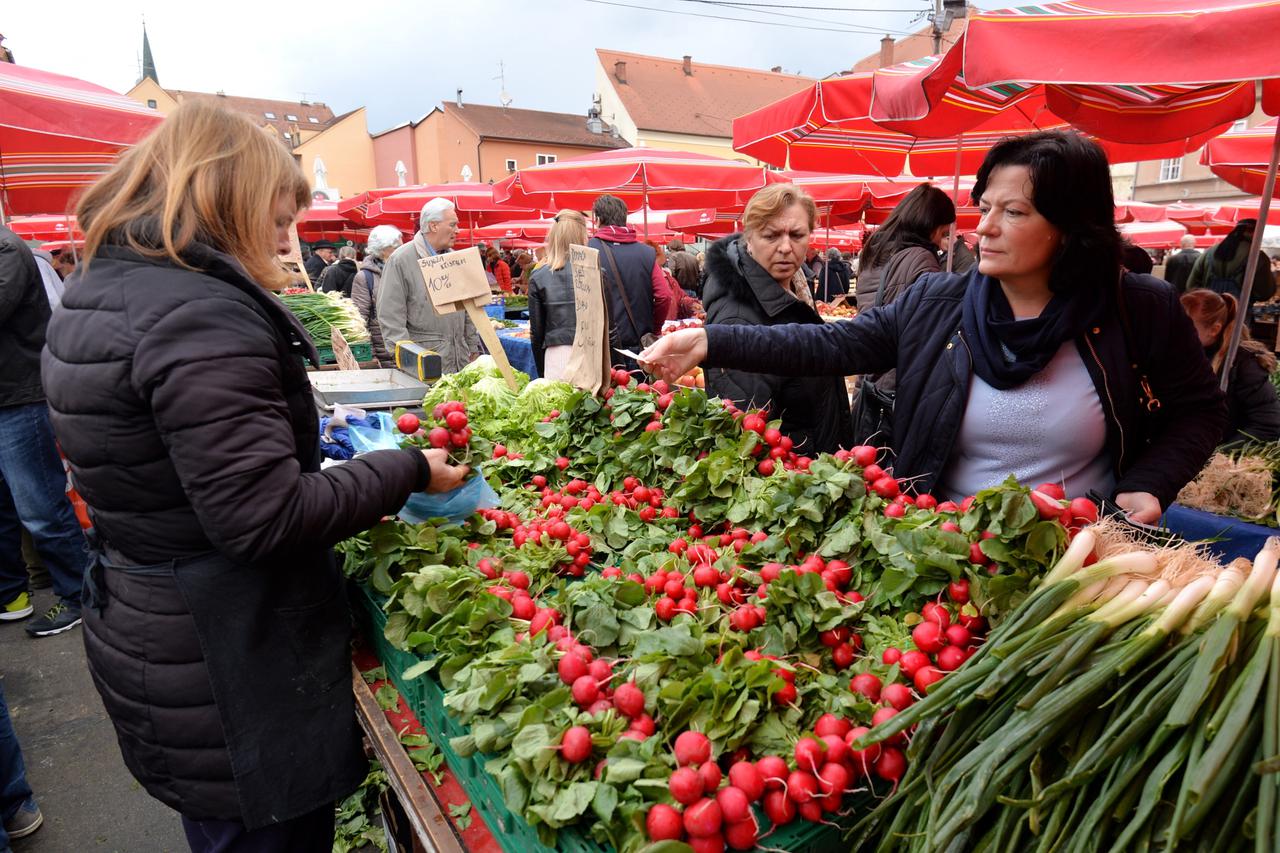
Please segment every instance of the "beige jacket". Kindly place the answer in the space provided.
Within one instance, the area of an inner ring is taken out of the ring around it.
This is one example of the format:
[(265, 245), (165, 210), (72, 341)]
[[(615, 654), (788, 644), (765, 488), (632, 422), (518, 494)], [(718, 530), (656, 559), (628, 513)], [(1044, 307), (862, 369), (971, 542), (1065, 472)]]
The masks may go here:
[(377, 319), (381, 327), (387, 352), (394, 356), (396, 341), (411, 340), (436, 352), (441, 356), (443, 373), (456, 372), (470, 362), (481, 350), (478, 333), (464, 311), (441, 315), (434, 308), (427, 294), (417, 261), (432, 254), (419, 232), (412, 241), (401, 246), (388, 258), (376, 296)]

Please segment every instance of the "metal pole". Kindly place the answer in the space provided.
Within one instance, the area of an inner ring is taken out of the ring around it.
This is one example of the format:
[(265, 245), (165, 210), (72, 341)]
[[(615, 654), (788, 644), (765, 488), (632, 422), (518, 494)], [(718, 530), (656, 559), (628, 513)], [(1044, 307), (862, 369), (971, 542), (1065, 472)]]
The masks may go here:
[[(959, 189), (962, 154), (962, 144), (963, 134), (958, 134), (957, 138), (953, 185), (953, 200), (958, 208)], [(948, 238), (946, 272), (950, 274), (953, 270), (954, 250), (957, 234), (958, 217), (949, 227)]]
[(1244, 325), (1249, 315), (1251, 291), (1258, 264), (1263, 234), (1267, 221), (1276, 181), (1277, 166), (1280, 161), (1280, 123), (1278, 123), (1273, 138), (1273, 144), (1259, 210), (1258, 220), (1250, 246), (1239, 304), (1240, 309), (1233, 325), (1231, 337), (1223, 363), (1224, 367), (1219, 387), (1224, 391), (1227, 389), (1232, 366), (1238, 350)]

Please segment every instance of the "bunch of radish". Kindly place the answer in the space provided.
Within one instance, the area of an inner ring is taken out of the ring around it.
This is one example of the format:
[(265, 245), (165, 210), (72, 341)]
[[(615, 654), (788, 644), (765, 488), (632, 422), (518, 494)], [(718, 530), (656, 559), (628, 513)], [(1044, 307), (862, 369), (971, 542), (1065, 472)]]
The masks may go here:
[[(415, 437), (410, 443), (420, 444), (424, 438), (427, 446), (448, 450), (450, 464), (462, 464), (469, 465), (478, 460), (478, 449), (473, 446), (471, 429), (464, 403), (454, 400), (436, 405), (431, 414), (431, 419), (412, 433)], [(409, 420), (413, 415), (402, 415), (397, 426), (403, 433), (407, 427), (414, 425)]]
[(762, 441), (756, 444), (751, 451), (753, 455), (763, 457), (757, 464), (757, 472), (763, 476), (770, 476), (780, 468), (787, 470), (808, 470), (813, 460), (809, 457), (796, 454), (793, 450), (794, 441), (775, 427), (770, 427), (767, 420), (767, 411), (752, 411), (745, 414), (741, 420), (742, 429), (747, 432), (753, 432), (760, 436)]

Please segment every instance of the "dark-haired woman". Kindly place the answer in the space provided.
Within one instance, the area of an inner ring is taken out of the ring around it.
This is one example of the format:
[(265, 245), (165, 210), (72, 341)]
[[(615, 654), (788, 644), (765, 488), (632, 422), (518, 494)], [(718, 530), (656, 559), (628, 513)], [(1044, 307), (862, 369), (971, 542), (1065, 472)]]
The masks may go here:
[(915, 478), (917, 489), (957, 498), (998, 483), (1011, 473), (1023, 482), (1058, 481), (1071, 495), (1095, 491), (1112, 497), (1136, 521), (1153, 522), (1202, 466), (1223, 434), (1226, 406), (1192, 324), (1169, 285), (1147, 275), (1121, 274), (1120, 239), (1115, 227), (1111, 182), (1105, 155), (1095, 143), (1072, 133), (1046, 132), (1008, 140), (993, 147), (977, 175), (974, 196), (981, 211), (979, 266), (965, 275), (939, 273), (923, 277), (893, 304), (861, 313), (855, 320), (818, 326), (714, 326), (671, 334), (642, 352), (641, 364), (672, 379), (697, 363), (795, 375), (874, 373), (897, 368), (898, 384), (892, 441), (895, 476)]
[[(1227, 395), (1229, 418), (1223, 444), (1234, 444), (1252, 440), (1269, 442), (1280, 439), (1280, 400), (1269, 376), (1276, 368), (1277, 358), (1267, 347), (1251, 338), (1247, 325), (1242, 330), (1242, 338), (1232, 366)], [(1231, 294), (1219, 294), (1207, 289), (1195, 289), (1181, 295), (1181, 303), (1192, 320), (1215, 374), (1220, 376), (1226, 353), (1228, 338), (1238, 312), (1238, 303)]]
[(857, 307), (860, 312), (879, 305), (890, 305), (905, 289), (922, 275), (941, 271), (938, 254), (945, 245), (950, 226), (957, 220), (954, 202), (940, 189), (926, 183), (913, 188), (891, 212), (885, 221), (868, 240), (859, 257), (859, 273), (856, 290)]

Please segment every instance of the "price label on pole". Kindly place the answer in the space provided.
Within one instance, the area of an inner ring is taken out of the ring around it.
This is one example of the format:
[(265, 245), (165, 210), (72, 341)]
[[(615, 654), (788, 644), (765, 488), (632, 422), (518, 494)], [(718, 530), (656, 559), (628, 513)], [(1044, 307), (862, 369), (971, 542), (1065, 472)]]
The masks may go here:
[(477, 247), (418, 259), (424, 286), (435, 309), (441, 314), (449, 314), (461, 309), (466, 311), (512, 391), (517, 391), (518, 385), (504, 349), (483, 309), (491, 298), (489, 282)]

